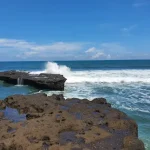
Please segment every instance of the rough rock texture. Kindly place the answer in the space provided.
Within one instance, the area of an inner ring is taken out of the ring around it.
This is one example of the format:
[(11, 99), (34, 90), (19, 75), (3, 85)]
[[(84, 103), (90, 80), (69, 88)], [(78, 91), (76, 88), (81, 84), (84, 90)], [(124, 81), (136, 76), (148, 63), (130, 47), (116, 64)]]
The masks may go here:
[(66, 80), (67, 79), (62, 76), (63, 75), (55, 74), (45, 74), (35, 75), (24, 72), (11, 71), (7, 71), (5, 72), (0, 72), (0, 80), (2, 80), (6, 82), (12, 84), (16, 84), (14, 85), (18, 84), (29, 85), (35, 87), (39, 89), (43, 89), (56, 90), (64, 90), (64, 84)]
[(56, 95), (48, 96), (44, 94), (35, 94), (26, 96), (20, 95), (16, 95), (7, 97), (3, 102), (7, 107), (15, 108), (21, 113), (26, 113), (26, 120), (22, 122), (14, 123), (4, 118), (2, 113), (0, 123), (0, 150), (144, 150), (144, 146), (143, 142), (138, 139), (138, 128), (136, 123), (125, 114), (116, 109), (112, 108), (110, 104), (103, 98), (99, 98), (89, 101), (86, 99), (81, 100), (76, 98), (70, 99), (64, 99), (63, 95)]
[(4, 113), (2, 112), (0, 112), (0, 118), (1, 120), (4, 116)]
[(5, 109), (6, 108), (6, 104), (1, 100), (0, 101), (0, 109)]

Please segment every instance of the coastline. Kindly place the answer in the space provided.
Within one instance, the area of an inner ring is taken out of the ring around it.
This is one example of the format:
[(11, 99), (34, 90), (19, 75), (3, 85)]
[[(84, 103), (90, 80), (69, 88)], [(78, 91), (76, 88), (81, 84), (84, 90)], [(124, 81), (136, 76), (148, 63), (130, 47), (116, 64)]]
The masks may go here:
[[(113, 108), (119, 109), (120, 111), (124, 112), (129, 116), (135, 120), (139, 127), (139, 138), (144, 142), (146, 150), (149, 150), (150, 146), (149, 136), (150, 132), (149, 123), (150, 120), (149, 115), (150, 111), (148, 105), (149, 107), (149, 86), (150, 60), (145, 65), (145, 61), (140, 61), (140, 64), (132, 60), (130, 64), (125, 61), (121, 63), (114, 62), (110, 61), (110, 65), (107, 60), (103, 62), (99, 61), (91, 62), (92, 61), (80, 62), (76, 62), (72, 61), (66, 62), (67, 61), (59, 63), (57, 68), (53, 68), (56, 72), (59, 67), (60, 70), (68, 80), (65, 84), (65, 90), (60, 92), (58, 91), (48, 91), (44, 90), (40, 91), (34, 88), (27, 86), (15, 86), (1, 82), (0, 83), (0, 91), (1, 89), (0, 99), (4, 99), (6, 97), (10, 95), (19, 94), (28, 95), (26, 94), (41, 93), (45, 93), (49, 96), (53, 94), (63, 94), (65, 98), (76, 97), (82, 99), (87, 99), (91, 100), (97, 97), (103, 97), (107, 99), (109, 103), (111, 103)], [(14, 62), (9, 63), (0, 63), (1, 67), (0, 71), (13, 70), (18, 70), (22, 71), (25, 70), (29, 72), (37, 73), (51, 71), (47, 66), (46, 62), (24, 62), (20, 63)], [(16, 113), (17, 115), (17, 111), (13, 109), (7, 108), (6, 113), (7, 117), (11, 120)], [(70, 71), (66, 73), (65, 71), (61, 71), (61, 66), (64, 65), (70, 69)], [(24, 119), (24, 115), (20, 115), (19, 119)], [(12, 112), (12, 114), (9, 113)]]
[(56, 95), (48, 96), (45, 94), (36, 94), (32, 95), (16, 95), (10, 96), (1, 101), (0, 106), (4, 109), (8, 107), (17, 109), (20, 114), (26, 114), (26, 119), (22, 122), (14, 123), (6, 119), (1, 114), (0, 125), (0, 139), (1, 143), (0, 146), (7, 149), (10, 148), (14, 148), (18, 150), (25, 150), (23, 149), (32, 150), (44, 148), (47, 149), (63, 149), (68, 150), (77, 148), (78, 149), (103, 149), (101, 150), (110, 149), (115, 149), (119, 150), (124, 149), (144, 150), (144, 146), (143, 142), (138, 139), (138, 127), (134, 120), (130, 119), (126, 114), (116, 109), (111, 108), (111, 104), (107, 102), (105, 98), (97, 98), (91, 101), (87, 99), (80, 99), (74, 98), (70, 99), (66, 99), (61, 95)]

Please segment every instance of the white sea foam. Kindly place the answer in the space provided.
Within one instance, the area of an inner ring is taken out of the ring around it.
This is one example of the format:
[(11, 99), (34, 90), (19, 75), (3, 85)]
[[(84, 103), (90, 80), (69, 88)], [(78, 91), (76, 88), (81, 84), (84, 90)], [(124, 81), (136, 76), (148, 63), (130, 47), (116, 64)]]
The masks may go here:
[(128, 107), (123, 105), (119, 108), (121, 108), (131, 111), (139, 111), (145, 113), (149, 113), (149, 110), (146, 110), (138, 108), (132, 107)]
[(45, 69), (41, 71), (40, 71), (31, 72), (31, 74), (49, 73), (56, 74), (63, 74), (67, 79), (67, 83), (79, 83), (86, 82), (97, 83), (95, 82), (102, 83), (104, 82), (109, 83), (131, 83), (131, 82), (135, 83), (137, 82), (150, 83), (150, 70), (138, 70), (134, 69), (130, 70), (101, 70), (79, 71), (73, 71), (68, 67), (64, 65), (59, 65), (56, 63), (52, 62), (48, 62), (45, 66)]
[(58, 65), (57, 63), (51, 62), (47, 62), (45, 66), (45, 69), (41, 71), (34, 71), (29, 73), (34, 74), (46, 73), (55, 74), (61, 74), (65, 76), (69, 76), (67, 75), (71, 74), (71, 72), (70, 68), (64, 65)]

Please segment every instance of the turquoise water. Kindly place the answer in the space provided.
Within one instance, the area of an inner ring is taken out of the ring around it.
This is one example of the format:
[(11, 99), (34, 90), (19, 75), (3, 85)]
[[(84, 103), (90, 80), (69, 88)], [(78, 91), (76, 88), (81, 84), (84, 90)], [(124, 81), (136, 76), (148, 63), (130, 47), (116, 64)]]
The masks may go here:
[(73, 97), (86, 98), (91, 99), (97, 97), (104, 97), (115, 107), (125, 112), (137, 122), (139, 127), (139, 136), (144, 142), (147, 150), (150, 150), (150, 88), (150, 60), (123, 60), (121, 61), (62, 61), (54, 63), (48, 62), (0, 62), (0, 71), (11, 70), (24, 70), (29, 71), (36, 74), (43, 72), (52, 73), (60, 73), (64, 75), (67, 79), (65, 86), (65, 90), (63, 92), (45, 91), (38, 91), (32, 87), (24, 86), (15, 86), (7, 84), (0, 82), (0, 99), (13, 94), (29, 94), (37, 92), (44, 92), (50, 95), (53, 93), (62, 93), (66, 97)]

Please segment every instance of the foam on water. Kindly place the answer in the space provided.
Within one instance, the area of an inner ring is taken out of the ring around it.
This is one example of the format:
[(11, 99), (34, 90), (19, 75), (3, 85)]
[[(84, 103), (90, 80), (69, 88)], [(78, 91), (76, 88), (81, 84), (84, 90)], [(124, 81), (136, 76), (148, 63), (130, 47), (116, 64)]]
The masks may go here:
[(137, 82), (150, 83), (150, 70), (138, 70), (134, 69), (130, 70), (92, 70), (86, 71), (88, 70), (82, 71), (71, 71), (71, 69), (69, 67), (61, 65), (59, 65), (56, 63), (52, 62), (48, 62), (45, 66), (45, 69), (41, 71), (35, 71), (30, 73), (33, 74), (47, 73), (58, 74), (63, 74), (67, 79), (67, 83), (77, 83), (86, 82), (90, 82), (94, 83), (99, 82), (104, 83), (102, 82), (109, 83), (132, 83), (130, 82), (134, 83)]
[(34, 74), (46, 73), (57, 74), (61, 74), (65, 76), (67, 76), (71, 74), (71, 69), (68, 67), (64, 65), (58, 65), (57, 63), (51, 62), (47, 62), (45, 66), (45, 69), (41, 71), (34, 71), (29, 73)]

